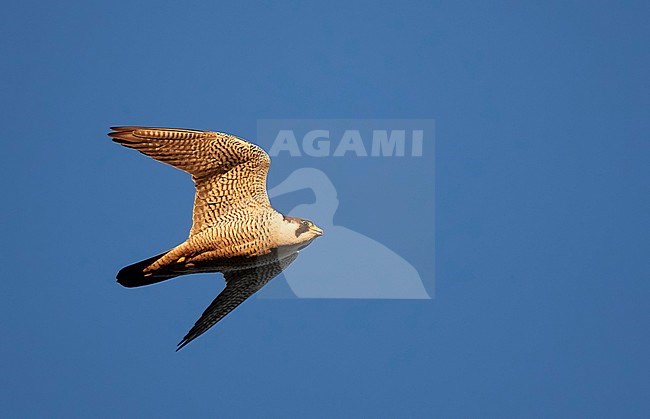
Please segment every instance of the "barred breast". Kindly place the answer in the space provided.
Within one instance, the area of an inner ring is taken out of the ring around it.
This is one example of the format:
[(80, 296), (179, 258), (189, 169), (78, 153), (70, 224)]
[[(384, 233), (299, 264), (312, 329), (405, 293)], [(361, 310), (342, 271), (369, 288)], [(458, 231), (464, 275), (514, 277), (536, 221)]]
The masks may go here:
[(279, 215), (276, 211), (269, 209), (261, 211), (254, 211), (246, 210), (236, 211), (232, 216), (224, 217), (214, 223), (212, 227), (190, 237), (188, 241), (198, 249), (204, 250), (196, 256), (201, 260), (207, 257), (214, 258), (219, 258), (259, 256), (269, 252), (273, 248), (274, 240), (272, 233), (272, 224)]

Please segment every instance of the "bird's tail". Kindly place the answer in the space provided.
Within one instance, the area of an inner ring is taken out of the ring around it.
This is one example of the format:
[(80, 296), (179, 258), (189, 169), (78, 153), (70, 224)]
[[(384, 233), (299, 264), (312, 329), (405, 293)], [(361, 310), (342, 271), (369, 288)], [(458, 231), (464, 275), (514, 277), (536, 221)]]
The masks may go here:
[(165, 271), (163, 270), (150, 272), (145, 275), (144, 270), (146, 268), (169, 252), (165, 252), (155, 256), (125, 267), (118, 272), (117, 277), (117, 282), (125, 287), (137, 287), (154, 284), (177, 276), (181, 273), (170, 271)]

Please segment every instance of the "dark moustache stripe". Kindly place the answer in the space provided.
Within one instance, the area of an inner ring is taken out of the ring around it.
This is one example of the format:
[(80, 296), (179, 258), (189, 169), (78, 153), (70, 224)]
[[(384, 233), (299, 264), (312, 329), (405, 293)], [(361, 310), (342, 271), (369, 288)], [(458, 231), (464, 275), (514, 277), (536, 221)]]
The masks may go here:
[(303, 233), (307, 232), (309, 230), (309, 226), (304, 223), (300, 223), (300, 225), (296, 231), (295, 233), (296, 237), (298, 237)]

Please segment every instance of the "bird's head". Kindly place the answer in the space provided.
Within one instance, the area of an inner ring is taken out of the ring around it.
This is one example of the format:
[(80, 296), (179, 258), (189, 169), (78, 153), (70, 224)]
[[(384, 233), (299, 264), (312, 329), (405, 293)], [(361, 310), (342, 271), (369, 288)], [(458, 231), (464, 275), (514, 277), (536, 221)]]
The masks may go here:
[(315, 238), (323, 235), (323, 230), (318, 227), (312, 222), (308, 220), (296, 217), (287, 216), (283, 216), (283, 222), (282, 220), (283, 227), (280, 236), (281, 245), (293, 245), (308, 244)]

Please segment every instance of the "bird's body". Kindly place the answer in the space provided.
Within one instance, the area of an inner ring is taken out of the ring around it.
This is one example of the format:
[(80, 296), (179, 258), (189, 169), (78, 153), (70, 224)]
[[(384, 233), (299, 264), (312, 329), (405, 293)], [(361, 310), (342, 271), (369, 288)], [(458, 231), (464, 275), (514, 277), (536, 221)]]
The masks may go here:
[(266, 191), (266, 177), (270, 162), (268, 155), (259, 147), (239, 138), (223, 133), (168, 128), (116, 127), (109, 135), (118, 143), (190, 173), (196, 186), (193, 214), (193, 223), (187, 240), (166, 252), (126, 267), (117, 274), (118, 282), (128, 288), (151, 284), (185, 274), (204, 272), (222, 272), (226, 281), (226, 287), (179, 345), (179, 349), (204, 332), (279, 273), (295, 259), (298, 251), (322, 234), (321, 230), (308, 220), (284, 216), (271, 207)]

